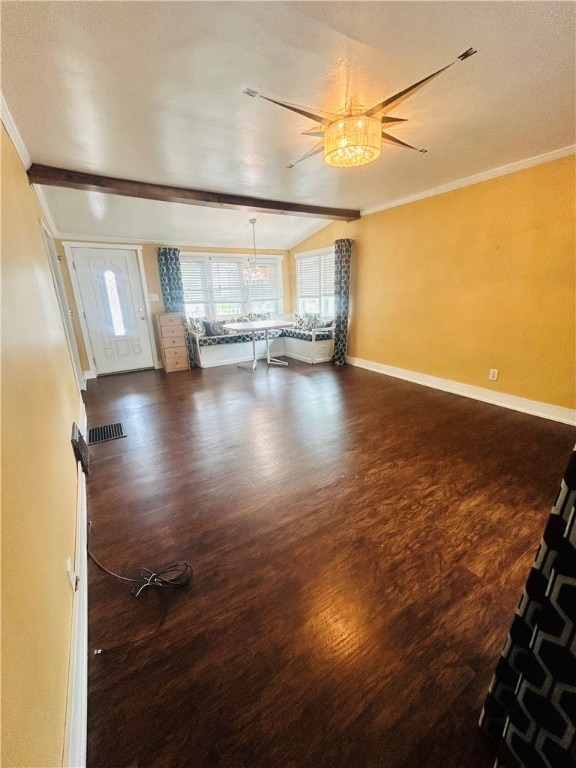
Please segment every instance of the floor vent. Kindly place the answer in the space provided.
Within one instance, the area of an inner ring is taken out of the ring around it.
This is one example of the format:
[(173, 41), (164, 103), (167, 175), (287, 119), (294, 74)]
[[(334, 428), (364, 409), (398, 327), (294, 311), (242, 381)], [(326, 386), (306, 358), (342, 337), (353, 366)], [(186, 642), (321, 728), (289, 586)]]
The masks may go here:
[(91, 445), (110, 440), (126, 437), (126, 432), (122, 423), (117, 423), (90, 428), (88, 431), (88, 444)]

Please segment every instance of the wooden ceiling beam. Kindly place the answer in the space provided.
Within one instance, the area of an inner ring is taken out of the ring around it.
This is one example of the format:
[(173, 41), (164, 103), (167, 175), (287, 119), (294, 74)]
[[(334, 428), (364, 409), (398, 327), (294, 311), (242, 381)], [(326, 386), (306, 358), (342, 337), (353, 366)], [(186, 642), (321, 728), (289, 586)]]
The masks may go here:
[(30, 183), (117, 195), (170, 202), (219, 208), (246, 210), (252, 212), (304, 216), (334, 220), (352, 221), (360, 218), (360, 211), (354, 210), (316, 206), (262, 199), (236, 195), (189, 189), (96, 175), (56, 168), (38, 164), (32, 164), (27, 173)]

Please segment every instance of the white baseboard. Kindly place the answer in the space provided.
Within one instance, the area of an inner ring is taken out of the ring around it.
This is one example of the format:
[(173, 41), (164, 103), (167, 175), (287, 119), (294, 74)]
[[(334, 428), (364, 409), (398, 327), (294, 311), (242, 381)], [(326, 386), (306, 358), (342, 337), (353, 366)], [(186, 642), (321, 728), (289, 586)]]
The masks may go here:
[(370, 361), (352, 357), (345, 358), (351, 365), (432, 388), (477, 400), (509, 409), (570, 425), (576, 425), (576, 410), (553, 405), (532, 400), (454, 381)]
[[(86, 479), (79, 461), (77, 467), (77, 498), (76, 547), (74, 569), (78, 579), (73, 599), (72, 632), (71, 642), (65, 744), (63, 764), (66, 768), (86, 768), (87, 718), (88, 613), (87, 544), (87, 520)], [(85, 408), (82, 404), (79, 420), (80, 431), (85, 435), (87, 426)]]

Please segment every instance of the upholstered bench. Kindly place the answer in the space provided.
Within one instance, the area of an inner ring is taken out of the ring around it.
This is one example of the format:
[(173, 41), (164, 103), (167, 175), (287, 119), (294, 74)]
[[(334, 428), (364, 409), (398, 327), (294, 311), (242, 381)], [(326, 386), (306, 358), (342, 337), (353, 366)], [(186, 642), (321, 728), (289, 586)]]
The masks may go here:
[(284, 355), (290, 357), (314, 364), (331, 360), (333, 353), (333, 340), (334, 328), (331, 326), (308, 329), (300, 328), (290, 328), (282, 330), (282, 335), (284, 343)]

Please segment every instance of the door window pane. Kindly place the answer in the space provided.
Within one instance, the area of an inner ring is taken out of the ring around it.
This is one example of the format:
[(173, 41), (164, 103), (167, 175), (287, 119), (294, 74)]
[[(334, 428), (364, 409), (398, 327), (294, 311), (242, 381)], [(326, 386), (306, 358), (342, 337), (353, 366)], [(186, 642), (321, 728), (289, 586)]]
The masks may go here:
[(125, 336), (126, 332), (124, 322), (117, 286), (116, 277), (112, 270), (106, 270), (104, 273), (104, 278), (108, 303), (112, 322), (113, 331), (115, 336)]

